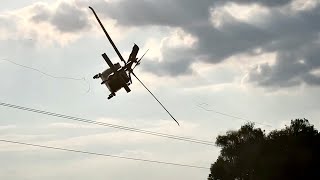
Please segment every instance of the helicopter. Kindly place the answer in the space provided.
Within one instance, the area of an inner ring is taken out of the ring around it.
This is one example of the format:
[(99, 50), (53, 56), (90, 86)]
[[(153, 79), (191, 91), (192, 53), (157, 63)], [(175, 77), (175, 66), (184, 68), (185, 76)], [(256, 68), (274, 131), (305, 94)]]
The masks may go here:
[(171, 117), (180, 127), (179, 123), (164, 106), (148, 88), (144, 84), (135, 74), (133, 71), (140, 63), (142, 59), (148, 51), (148, 50), (142, 55), (140, 59), (136, 58), (139, 51), (139, 48), (135, 43), (130, 54), (127, 61), (125, 61), (121, 54), (106, 30), (103, 25), (93, 8), (89, 6), (105, 34), (111, 44), (116, 52), (120, 60), (124, 62), (124, 66), (121, 66), (120, 63), (112, 63), (108, 56), (103, 52), (102, 56), (108, 65), (110, 67), (104, 71), (93, 76), (93, 79), (97, 79), (99, 78), (102, 80), (101, 85), (104, 84), (106, 85), (110, 92), (108, 99), (110, 99), (115, 96), (116, 96), (116, 92), (123, 88), (125, 89), (127, 93), (132, 92), (128, 85), (132, 84), (131, 74), (144, 86), (153, 97)]
[(106, 54), (107, 53), (103, 53), (102, 56), (106, 62), (108, 64), (109, 68), (100, 73), (97, 74), (93, 76), (93, 79), (97, 79), (99, 78), (102, 80), (101, 85), (105, 84), (109, 91), (110, 91), (110, 96), (109, 94), (108, 99), (110, 99), (115, 96), (116, 96), (116, 92), (123, 88), (125, 89), (127, 93), (132, 92), (128, 85), (132, 84), (131, 74), (133, 74), (133, 69), (138, 65), (139, 65), (141, 60), (147, 52), (138, 60), (137, 55), (139, 51), (139, 47), (135, 44), (134, 45), (127, 61), (125, 61), (121, 54), (106, 30), (96, 13), (93, 8), (89, 6), (96, 18), (101, 27), (120, 59), (120, 60), (124, 62), (124, 66), (121, 66), (120, 63), (115, 63), (113, 64), (109, 58)]

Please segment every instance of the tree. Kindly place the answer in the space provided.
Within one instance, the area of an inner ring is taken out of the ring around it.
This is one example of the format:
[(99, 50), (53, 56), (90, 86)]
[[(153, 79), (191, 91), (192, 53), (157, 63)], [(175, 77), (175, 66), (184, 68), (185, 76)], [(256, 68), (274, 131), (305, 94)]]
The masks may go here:
[(266, 135), (260, 128), (255, 128), (253, 123), (244, 124), (238, 131), (229, 131), (224, 135), (217, 136), (216, 145), (221, 147), (221, 152), (215, 163), (211, 165), (210, 172), (208, 180), (235, 180), (233, 179), (245, 180), (260, 179), (258, 180), (281, 179), (320, 179), (320, 159), (319, 155), (320, 151), (320, 133), (305, 119), (297, 119), (291, 121), (291, 125), (279, 130), (275, 130)]

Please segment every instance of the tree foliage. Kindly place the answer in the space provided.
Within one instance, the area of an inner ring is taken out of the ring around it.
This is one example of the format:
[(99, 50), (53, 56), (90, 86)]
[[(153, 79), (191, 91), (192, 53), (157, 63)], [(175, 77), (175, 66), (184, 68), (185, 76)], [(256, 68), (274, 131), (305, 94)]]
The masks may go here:
[(216, 145), (222, 148), (220, 155), (214, 164), (211, 165), (210, 174), (207, 180), (232, 180), (236, 179), (241, 180), (253, 180), (257, 179), (261, 180), (280, 179), (320, 179), (320, 160), (319, 156), (320, 152), (320, 133), (305, 119), (297, 119), (291, 121), (291, 124), (280, 130), (275, 130), (267, 134), (259, 128), (255, 128), (253, 123), (246, 124), (237, 131), (230, 131), (223, 135), (218, 136), (216, 140)]

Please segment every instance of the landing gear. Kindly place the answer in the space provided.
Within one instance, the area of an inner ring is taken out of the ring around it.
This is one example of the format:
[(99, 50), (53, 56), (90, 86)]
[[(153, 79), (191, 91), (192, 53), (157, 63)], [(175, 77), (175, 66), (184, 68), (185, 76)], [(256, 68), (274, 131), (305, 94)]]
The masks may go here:
[(111, 93), (108, 97), (108, 99), (110, 99), (115, 96), (117, 95), (115, 93)]
[(92, 78), (95, 79), (99, 79), (97, 78), (101, 77), (101, 73), (97, 74)]
[(105, 80), (101, 82), (101, 85), (107, 82), (107, 80)]

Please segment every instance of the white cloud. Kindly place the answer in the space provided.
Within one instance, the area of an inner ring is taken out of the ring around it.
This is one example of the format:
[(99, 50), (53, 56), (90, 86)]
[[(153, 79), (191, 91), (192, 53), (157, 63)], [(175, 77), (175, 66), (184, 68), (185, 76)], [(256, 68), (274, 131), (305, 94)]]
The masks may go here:
[[(162, 40), (161, 39), (153, 38), (148, 38), (145, 43), (143, 49), (149, 49), (149, 50), (146, 55), (146, 57), (144, 57), (144, 60), (148, 60), (157, 59), (161, 57), (161, 50), (160, 52), (161, 42)], [(144, 52), (143, 50), (140, 51)]]
[(17, 126), (15, 125), (2, 125), (4, 126), (0, 126), (0, 131), (3, 130), (8, 130), (17, 128)]
[(312, 0), (296, 0), (292, 1), (290, 5), (289, 5), (292, 10), (295, 11), (306, 11), (311, 10), (316, 7), (319, 2), (320, 1)]
[(217, 8), (210, 8), (210, 21), (214, 28), (221, 29), (224, 24), (225, 23), (226, 23), (231, 16), (227, 12), (220, 8), (219, 9)]
[(70, 123), (66, 123), (60, 122), (62, 123), (53, 123), (48, 125), (48, 128), (55, 128), (70, 129), (92, 129), (101, 128), (100, 126), (94, 125), (86, 125), (80, 124)]
[[(0, 39), (6, 40), (7, 39), (16, 39), (14, 40), (28, 39), (37, 43), (39, 47), (48, 46), (56, 43), (62, 46), (66, 46), (70, 43), (75, 41), (80, 38), (86, 36), (94, 36), (98, 38), (104, 37), (103, 31), (101, 29), (94, 16), (88, 7), (89, 6), (78, 6), (76, 2), (72, 1), (64, 1), (60, 0), (53, 3), (39, 2), (30, 5), (20, 9), (4, 12), (0, 16)], [(124, 39), (126, 34), (133, 29), (128, 28), (118, 27), (116, 25), (116, 21), (111, 19), (101, 17), (101, 20), (107, 28), (113, 39), (118, 40)], [(10, 23), (10, 27), (6, 25)]]
[(195, 45), (195, 44), (197, 41), (196, 37), (192, 36), (191, 34), (187, 33), (182, 29), (180, 28), (176, 28), (178, 29), (173, 29), (168, 37), (163, 38), (161, 42), (161, 48), (190, 48)]
[[(11, 31), (1, 38), (20, 40), (18, 39), (28, 39), (32, 40), (36, 42), (41, 42), (41, 46), (46, 46), (56, 42), (60, 43), (62, 46), (77, 38), (79, 36), (75, 34), (70, 34), (62, 33), (58, 31), (50, 24), (48, 22), (44, 23), (38, 23), (30, 20), (34, 15), (38, 8), (41, 7), (46, 8), (51, 10), (52, 6), (49, 6), (49, 4), (43, 3), (35, 3), (35, 4), (28, 6), (24, 8), (7, 12), (2, 15), (5, 20), (11, 22), (15, 28), (14, 31)], [(9, 30), (4, 30), (7, 31)]]
[(218, 29), (222, 29), (224, 25), (230, 23), (234, 23), (234, 20), (247, 23), (254, 25), (260, 22), (263, 17), (267, 17), (270, 14), (269, 9), (258, 4), (249, 4), (244, 5), (231, 2), (218, 7), (210, 8), (210, 19), (213, 26), (214, 27)]
[(225, 12), (232, 16), (234, 18), (238, 20), (243, 21), (248, 23), (252, 23), (252, 24), (257, 22), (257, 18), (261, 17), (266, 16), (270, 13), (268, 9), (268, 8), (262, 6), (257, 4), (242, 5), (234, 3), (227, 3), (223, 8)]
[(320, 68), (316, 69), (315, 69), (310, 72), (311, 74), (315, 76), (320, 78)]

